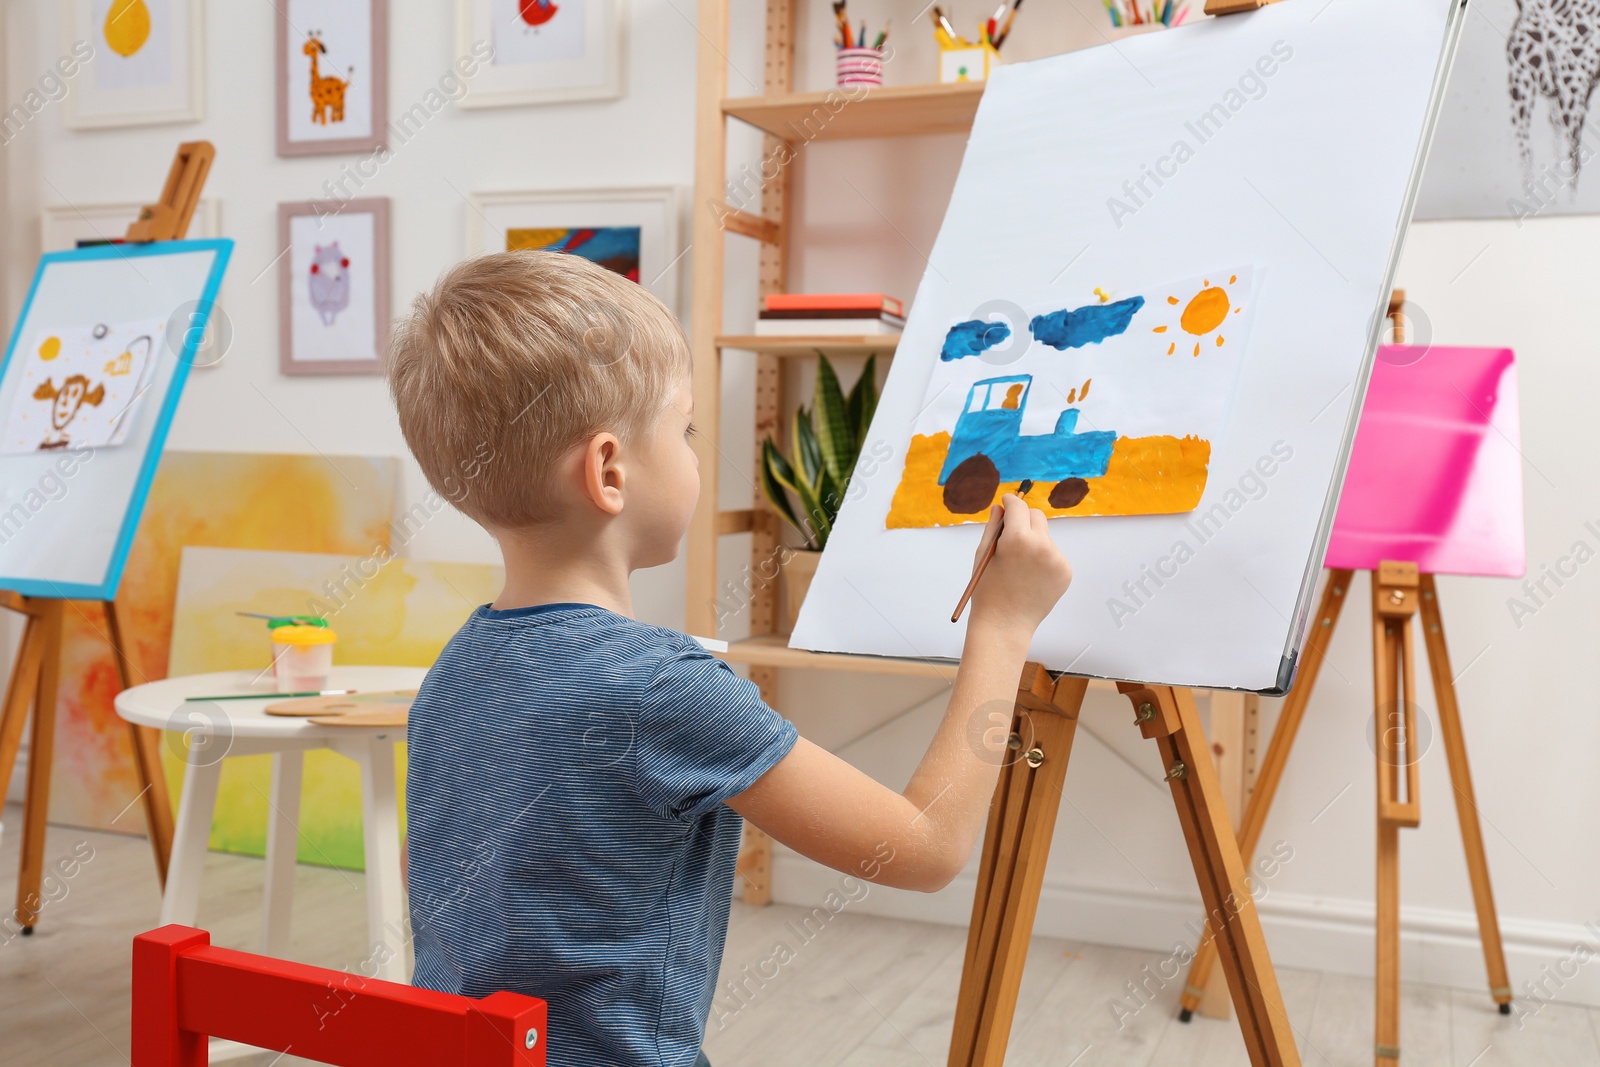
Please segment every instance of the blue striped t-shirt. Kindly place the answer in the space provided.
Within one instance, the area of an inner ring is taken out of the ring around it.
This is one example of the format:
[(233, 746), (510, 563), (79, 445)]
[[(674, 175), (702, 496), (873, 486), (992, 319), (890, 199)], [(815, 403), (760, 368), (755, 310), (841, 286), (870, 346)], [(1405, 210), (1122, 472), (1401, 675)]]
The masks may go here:
[(791, 750), (797, 730), (762, 701), (758, 689), (685, 635), (589, 605), (564, 603), (508, 610), (478, 609), (430, 669), (410, 710), (407, 782), (408, 884), (416, 959), (415, 986), (478, 997), (505, 989), (543, 998), (549, 1003), (548, 1063), (553, 1067), (692, 1067), (699, 1053), (724, 944), (741, 820), (723, 801), (742, 792)]

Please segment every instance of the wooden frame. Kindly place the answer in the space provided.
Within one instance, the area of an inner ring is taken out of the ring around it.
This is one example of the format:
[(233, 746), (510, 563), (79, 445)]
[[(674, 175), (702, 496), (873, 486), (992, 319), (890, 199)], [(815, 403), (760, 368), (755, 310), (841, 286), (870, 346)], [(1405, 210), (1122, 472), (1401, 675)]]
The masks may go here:
[(80, 42), (89, 42), (94, 48), (93, 57), (78, 74), (66, 96), (65, 124), (68, 128), (87, 129), (197, 122), (205, 118), (205, 39), (204, 0), (169, 0), (171, 7), (185, 11), (189, 32), (180, 49), (187, 67), (187, 78), (180, 83), (186, 86), (187, 101), (178, 105), (133, 107), (123, 111), (102, 111), (86, 113), (82, 110), (87, 93), (128, 93), (136, 96), (152, 87), (100, 88), (93, 85), (97, 64), (112, 59), (106, 53), (111, 50), (100, 27), (91, 25), (95, 8), (93, 0), (68, 0), (60, 6), (63, 55), (77, 55)]
[[(627, 8), (626, 0), (584, 0), (584, 6), (603, 12), (604, 24), (596, 35), (600, 41), (586, 40), (583, 63), (603, 62), (605, 74), (597, 80), (566, 85), (516, 85), (514, 75), (497, 73), (492, 60), (480, 66), (468, 80), (469, 90), (457, 103), (464, 108), (482, 108), (617, 98), (624, 94), (623, 60), (625, 51)], [(491, 0), (457, 0), (457, 53), (463, 56), (476, 53), (473, 46), (480, 41), (494, 42), (492, 28), (484, 19)]]
[(288, 0), (276, 6), (274, 83), (276, 123), (276, 153), (282, 157), (380, 151), (386, 145), (388, 118), (388, 0), (369, 0), (369, 27), (370, 53), (366, 65), (354, 68), (371, 86), (370, 135), (337, 139), (291, 139), (289, 112), (290, 85), (289, 76), (291, 36), (299, 42), (321, 32), (318, 28), (293, 26), (290, 22)]
[[(490, 239), (500, 229), (495, 217), (524, 207), (533, 215), (570, 205), (570, 215), (556, 223), (535, 218), (527, 219), (529, 227), (605, 225), (640, 225), (640, 282), (676, 313), (679, 309), (683, 255), (680, 236), (681, 192), (676, 186), (641, 186), (635, 187), (473, 192), (468, 195), (466, 255), (503, 251), (503, 242)], [(660, 210), (659, 222), (649, 216)]]
[[(278, 208), (279, 259), (279, 338), (280, 372), (286, 375), (319, 375), (382, 374), (389, 333), (391, 300), (390, 283), (390, 212), (388, 198), (368, 198), (343, 201), (311, 201), (280, 204)], [(372, 214), (373, 350), (371, 354), (349, 359), (297, 359), (294, 349), (293, 287), (304, 280), (297, 276), (295, 251), (292, 245), (293, 219), (310, 216), (323, 220), (348, 218), (360, 214)]]

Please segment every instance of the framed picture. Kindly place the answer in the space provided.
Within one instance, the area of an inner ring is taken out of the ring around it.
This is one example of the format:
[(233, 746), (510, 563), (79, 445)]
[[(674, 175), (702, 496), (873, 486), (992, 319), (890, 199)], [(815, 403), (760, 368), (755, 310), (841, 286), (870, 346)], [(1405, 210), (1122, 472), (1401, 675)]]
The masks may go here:
[(376, 151), (383, 146), (387, 115), (387, 0), (284, 0), (276, 5), (276, 41), (277, 155), (288, 156)]
[(280, 372), (284, 374), (381, 374), (388, 338), (390, 307), (389, 242), (389, 202), (386, 197), (354, 200), (279, 204), (280, 289), (279, 298)]
[(623, 94), (622, 63), (625, 0), (457, 0), (458, 55), (481, 54), (490, 45), (493, 56), (468, 80), (468, 90), (458, 103), (462, 108), (487, 107), (619, 97)]
[[(145, 205), (135, 202), (116, 203), (61, 205), (46, 205), (41, 212), (41, 251), (48, 252), (75, 249), (81, 242), (97, 242), (121, 238)], [(186, 238), (211, 238), (221, 236), (220, 201), (206, 197), (199, 202)]]
[(468, 227), (468, 255), (529, 248), (562, 251), (592, 259), (642, 284), (674, 311), (678, 311), (679, 276), (685, 251), (678, 246), (679, 195), (675, 187), (642, 187), (621, 189), (472, 193), (469, 198)]
[(131, 126), (200, 121), (204, 116), (203, 0), (67, 0), (61, 5), (64, 48), (73, 55), (91, 54), (66, 97), (65, 123), (72, 128)]

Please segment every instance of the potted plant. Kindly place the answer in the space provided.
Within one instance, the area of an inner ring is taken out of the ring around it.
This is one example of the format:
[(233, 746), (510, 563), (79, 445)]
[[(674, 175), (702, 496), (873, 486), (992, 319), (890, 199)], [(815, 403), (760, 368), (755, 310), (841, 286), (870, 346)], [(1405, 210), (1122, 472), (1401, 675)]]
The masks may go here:
[(812, 407), (799, 406), (791, 423), (791, 449), (786, 456), (769, 435), (762, 445), (762, 486), (769, 503), (804, 539), (804, 549), (786, 552), (780, 562), (791, 630), (847, 490), (878, 402), (875, 356), (870, 356), (852, 390), (846, 396), (827, 357), (819, 352), (817, 378)]

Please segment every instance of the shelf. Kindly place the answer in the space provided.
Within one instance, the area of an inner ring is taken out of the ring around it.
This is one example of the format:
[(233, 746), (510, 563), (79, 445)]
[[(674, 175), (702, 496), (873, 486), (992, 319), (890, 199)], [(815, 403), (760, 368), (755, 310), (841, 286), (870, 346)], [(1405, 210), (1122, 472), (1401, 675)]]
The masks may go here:
[(874, 353), (893, 354), (901, 335), (827, 335), (790, 337), (754, 335), (724, 335), (717, 338), (718, 348), (737, 349), (783, 356), (809, 356), (820, 350), (832, 355), (866, 355)]
[(724, 113), (791, 142), (958, 132), (969, 130), (985, 85), (981, 82), (877, 87), (854, 99), (840, 97), (841, 90), (756, 97), (725, 98), (721, 106)]
[(732, 642), (723, 657), (730, 662), (758, 666), (815, 669), (906, 676), (932, 677), (953, 681), (958, 664), (922, 660), (830, 653), (819, 653), (789, 648), (787, 635), (764, 635)]
[[(953, 682), (959, 663), (836, 653), (820, 653), (787, 647), (788, 637), (783, 635), (765, 635), (732, 642), (722, 657), (730, 662), (754, 666), (829, 670), (858, 673), (937, 678)], [(1089, 689), (1116, 693), (1116, 683), (1101, 679), (1090, 679)]]

